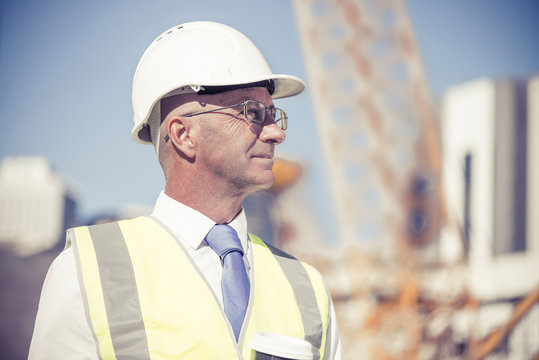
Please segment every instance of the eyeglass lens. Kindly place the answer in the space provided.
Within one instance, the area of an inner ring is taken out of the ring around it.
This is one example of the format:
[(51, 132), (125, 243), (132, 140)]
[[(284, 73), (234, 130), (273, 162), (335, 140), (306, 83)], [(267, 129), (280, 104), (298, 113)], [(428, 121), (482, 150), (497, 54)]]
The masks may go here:
[(251, 100), (247, 100), (244, 104), (244, 112), (247, 119), (251, 121), (259, 124), (263, 124), (265, 119), (266, 113), (269, 109), (271, 116), (277, 125), (281, 127), (281, 129), (286, 130), (287, 126), (287, 116), (283, 110), (276, 108), (267, 109), (264, 104), (257, 101)]

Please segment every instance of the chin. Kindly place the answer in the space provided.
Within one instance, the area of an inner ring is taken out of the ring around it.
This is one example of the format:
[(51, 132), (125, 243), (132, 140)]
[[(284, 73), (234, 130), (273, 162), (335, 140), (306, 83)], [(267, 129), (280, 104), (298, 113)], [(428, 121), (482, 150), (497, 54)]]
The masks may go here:
[(272, 171), (270, 169), (269, 174), (262, 174), (261, 176), (257, 177), (253, 183), (255, 184), (256, 190), (254, 191), (268, 189), (273, 185), (274, 179), (274, 175)]

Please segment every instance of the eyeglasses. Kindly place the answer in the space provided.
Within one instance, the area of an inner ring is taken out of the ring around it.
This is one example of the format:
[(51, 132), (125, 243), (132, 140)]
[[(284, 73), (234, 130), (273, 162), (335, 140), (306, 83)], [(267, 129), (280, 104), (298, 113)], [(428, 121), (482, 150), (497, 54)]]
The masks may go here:
[(243, 106), (243, 115), (250, 121), (257, 124), (264, 124), (266, 117), (266, 113), (269, 112), (271, 117), (276, 124), (283, 130), (287, 130), (287, 114), (281, 109), (273, 107), (266, 107), (264, 104), (254, 100), (247, 100), (241, 103), (205, 111), (186, 114), (182, 115), (185, 117), (191, 117), (220, 110)]

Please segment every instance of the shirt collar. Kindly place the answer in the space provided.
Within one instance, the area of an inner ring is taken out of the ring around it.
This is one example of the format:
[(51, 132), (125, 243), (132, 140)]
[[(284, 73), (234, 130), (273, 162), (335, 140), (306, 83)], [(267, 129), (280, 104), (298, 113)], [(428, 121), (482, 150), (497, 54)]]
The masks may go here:
[[(154, 207), (152, 216), (160, 221), (177, 235), (182, 240), (194, 249), (198, 249), (202, 244), (206, 235), (215, 224), (215, 222), (203, 214), (173, 199), (161, 191)], [(228, 225), (235, 229), (245, 252), (248, 249), (247, 244), (247, 221), (243, 207), (240, 212)]]

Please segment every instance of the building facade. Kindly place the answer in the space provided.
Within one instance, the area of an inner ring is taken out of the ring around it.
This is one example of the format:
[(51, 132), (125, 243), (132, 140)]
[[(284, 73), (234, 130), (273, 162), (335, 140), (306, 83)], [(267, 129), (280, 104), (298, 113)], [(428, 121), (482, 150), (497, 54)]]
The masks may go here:
[(67, 187), (63, 178), (52, 170), (47, 160), (42, 157), (5, 157), (0, 166), (0, 245), (19, 255), (31, 255), (50, 248), (63, 239), (65, 228), (74, 224), (76, 199)]
[[(521, 299), (535, 292), (539, 284), (539, 126), (539, 76), (525, 81), (480, 79), (450, 88), (445, 95), (441, 110), (441, 130), (443, 145), (443, 188), (448, 207), (448, 231), (455, 240), (461, 242), (467, 265), (469, 278), (468, 285), (472, 296), (478, 300), (479, 308), (475, 337), (483, 338), (500, 326), (509, 324)], [(526, 317), (537, 315), (537, 302), (506, 337), (491, 358), (530, 358), (539, 351), (539, 336), (533, 342), (529, 333), (537, 334), (537, 327)]]

